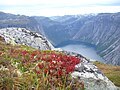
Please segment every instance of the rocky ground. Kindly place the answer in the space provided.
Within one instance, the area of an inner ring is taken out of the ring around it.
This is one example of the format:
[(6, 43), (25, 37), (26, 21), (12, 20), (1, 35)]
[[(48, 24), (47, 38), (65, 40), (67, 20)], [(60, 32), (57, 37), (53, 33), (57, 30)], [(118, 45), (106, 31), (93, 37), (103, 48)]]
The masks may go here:
[(44, 37), (41, 35), (37, 33), (32, 32), (23, 28), (3, 28), (5, 29), (1, 29), (0, 32), (0, 36), (4, 37), (6, 42), (14, 44), (21, 44), (29, 46), (36, 48), (40, 50), (45, 50), (49, 49), (49, 50), (53, 49), (53, 47), (49, 41)]

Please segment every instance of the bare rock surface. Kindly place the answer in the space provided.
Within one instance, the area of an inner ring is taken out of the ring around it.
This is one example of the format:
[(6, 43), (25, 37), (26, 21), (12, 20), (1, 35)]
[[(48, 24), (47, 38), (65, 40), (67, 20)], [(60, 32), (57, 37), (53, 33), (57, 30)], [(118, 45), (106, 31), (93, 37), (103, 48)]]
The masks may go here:
[(36, 48), (42, 50), (50, 50), (54, 48), (52, 45), (46, 38), (39, 34), (34, 32), (32, 32), (23, 28), (3, 28), (5, 29), (0, 29), (0, 36), (4, 37), (4, 38), (7, 43), (16, 44), (21, 44), (33, 47), (34, 48)]

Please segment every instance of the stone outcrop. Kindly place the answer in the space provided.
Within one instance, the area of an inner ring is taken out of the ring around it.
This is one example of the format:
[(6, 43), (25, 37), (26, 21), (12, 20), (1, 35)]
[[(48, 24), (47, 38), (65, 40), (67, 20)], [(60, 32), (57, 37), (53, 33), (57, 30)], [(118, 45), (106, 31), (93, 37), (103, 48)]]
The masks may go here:
[(4, 43), (5, 39), (4, 38), (0, 36), (0, 41), (3, 41)]
[(61, 51), (67, 54), (68, 55), (76, 56), (81, 59), (81, 63), (77, 65), (76, 66), (75, 70), (72, 74), (72, 77), (80, 79), (83, 83), (84, 81), (85, 89), (86, 90), (119, 90), (105, 75), (89, 60), (79, 54), (74, 53), (65, 51)]
[(42, 50), (50, 50), (54, 48), (50, 42), (44, 37), (41, 35), (37, 33), (32, 32), (23, 28), (3, 28), (5, 29), (0, 29), (0, 36), (4, 37), (4, 38), (7, 43), (16, 44), (21, 44), (33, 47), (34, 48), (36, 48)]

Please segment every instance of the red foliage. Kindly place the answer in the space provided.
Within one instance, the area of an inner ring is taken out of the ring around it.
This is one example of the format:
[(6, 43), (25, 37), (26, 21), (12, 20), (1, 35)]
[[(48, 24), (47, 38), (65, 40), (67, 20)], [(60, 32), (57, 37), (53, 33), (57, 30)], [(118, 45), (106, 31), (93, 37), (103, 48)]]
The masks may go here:
[(2, 53), (3, 52), (0, 52), (0, 56)]
[(63, 71), (59, 69), (57, 72), (57, 76), (59, 77), (62, 76), (63, 72)]
[(38, 63), (35, 69), (35, 71), (38, 75), (40, 72), (40, 71), (44, 71), (44, 73), (47, 73), (51, 75), (57, 75), (59, 77), (63, 75), (63, 74), (67, 74), (73, 72), (75, 68), (75, 65), (80, 63), (80, 59), (76, 57), (63, 54), (63, 53), (52, 51), (36, 51), (38, 50), (30, 52), (29, 52), (25, 50), (24, 51), (20, 50), (11, 50), (12, 55), (17, 58), (20, 53), (23, 56), (21, 61), (25, 64), (26, 62), (26, 64), (30, 62), (30, 63), (38, 61), (39, 62), (40, 60), (40, 63)]
[(25, 50), (21, 52), (23, 53), (22, 54), (23, 56), (27, 54), (29, 52)]
[(38, 66), (41, 70), (42, 69), (44, 68), (44, 64), (42, 63), (40, 64), (39, 62)]
[(67, 66), (66, 69), (66, 73), (73, 72), (75, 68), (75, 66), (73, 65), (69, 66)]
[(43, 54), (41, 53), (40, 52), (41, 60), (47, 63), (46, 67), (44, 67), (44, 65), (40, 63), (41, 64), (36, 65), (40, 68), (38, 69), (47, 68), (43, 71), (46, 73), (50, 73), (49, 74), (53, 75), (53, 73), (56, 73), (54, 75), (57, 75), (59, 77), (63, 75), (64, 74), (70, 73), (74, 71), (75, 67), (75, 65), (80, 63), (80, 59), (76, 57), (72, 56), (70, 56), (63, 54), (58, 54), (54, 52), (55, 53), (46, 53), (44, 52)]

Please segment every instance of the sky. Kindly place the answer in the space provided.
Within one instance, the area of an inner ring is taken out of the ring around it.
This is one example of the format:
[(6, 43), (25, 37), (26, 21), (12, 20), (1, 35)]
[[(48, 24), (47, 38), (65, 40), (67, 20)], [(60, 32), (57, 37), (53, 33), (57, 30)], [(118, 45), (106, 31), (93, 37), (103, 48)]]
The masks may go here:
[(31, 16), (55, 16), (72, 15), (81, 14), (102, 13), (111, 13), (120, 12), (120, 0), (0, 0), (0, 11), (2, 11), (8, 13), (24, 15)]

